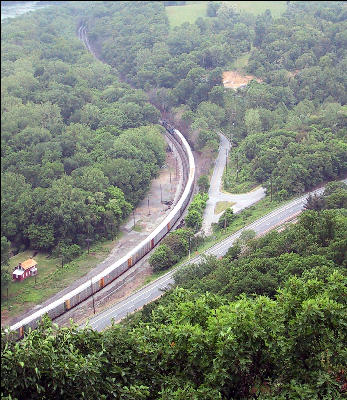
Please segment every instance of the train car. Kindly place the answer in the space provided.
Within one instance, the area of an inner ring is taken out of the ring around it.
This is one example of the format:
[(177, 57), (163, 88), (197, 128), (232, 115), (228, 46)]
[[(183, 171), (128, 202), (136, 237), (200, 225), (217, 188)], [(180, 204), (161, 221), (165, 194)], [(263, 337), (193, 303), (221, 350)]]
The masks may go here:
[(188, 171), (187, 181), (182, 195), (175, 206), (164, 220), (150, 235), (127, 254), (108, 267), (99, 274), (63, 296), (49, 305), (44, 307), (10, 327), (10, 330), (17, 332), (17, 336), (20, 340), (29, 327), (33, 329), (37, 327), (39, 321), (44, 314), (48, 314), (52, 320), (76, 306), (112, 282), (130, 268), (145, 255), (155, 247), (160, 241), (172, 228), (182, 214), (189, 201), (193, 191), (195, 175), (195, 164), (192, 152), (188, 143), (181, 133), (173, 127), (166, 121), (161, 121), (162, 125), (183, 148), (188, 162)]

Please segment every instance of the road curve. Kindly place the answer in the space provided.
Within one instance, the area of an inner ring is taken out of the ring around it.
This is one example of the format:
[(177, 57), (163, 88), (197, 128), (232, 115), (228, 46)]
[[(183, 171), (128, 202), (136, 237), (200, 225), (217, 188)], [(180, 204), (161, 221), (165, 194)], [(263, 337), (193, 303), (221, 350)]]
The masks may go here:
[[(173, 276), (177, 269), (190, 263), (198, 263), (202, 261), (202, 255), (213, 255), (219, 257), (225, 255), (228, 249), (241, 234), (245, 230), (254, 230), (258, 236), (268, 231), (299, 214), (303, 211), (304, 205), (309, 194), (322, 194), (324, 190), (324, 186), (293, 200), (241, 229), (227, 238), (213, 246), (200, 255), (197, 256), (186, 262), (179, 267), (172, 270), (128, 297), (114, 306), (90, 319), (88, 323), (94, 330), (101, 331), (110, 326), (113, 320), (117, 322), (131, 313), (149, 303), (162, 295), (164, 290), (168, 288), (174, 283)], [(347, 183), (347, 178), (342, 181)]]
[(228, 155), (231, 148), (230, 142), (224, 134), (220, 134), (220, 141), (219, 152), (215, 164), (214, 170), (210, 182), (210, 186), (208, 194), (209, 196), (203, 216), (202, 230), (206, 235), (210, 235), (212, 232), (211, 223), (217, 223), (224, 211), (220, 212), (219, 214), (215, 214), (215, 208), (218, 202), (222, 202), (225, 201), (235, 203), (231, 206), (235, 214), (245, 208), (250, 206), (265, 197), (265, 190), (262, 186), (246, 193), (236, 194), (221, 192), (222, 178)]

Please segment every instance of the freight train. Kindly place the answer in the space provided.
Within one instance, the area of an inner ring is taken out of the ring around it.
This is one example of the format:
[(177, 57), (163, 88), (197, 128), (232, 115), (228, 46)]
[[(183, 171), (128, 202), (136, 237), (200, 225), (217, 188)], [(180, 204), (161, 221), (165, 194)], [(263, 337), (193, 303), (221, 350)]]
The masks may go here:
[(183, 135), (166, 121), (160, 121), (165, 128), (180, 145), (184, 152), (188, 161), (188, 175), (185, 187), (182, 196), (174, 207), (164, 220), (149, 236), (123, 257), (115, 262), (99, 274), (57, 300), (39, 310), (10, 327), (10, 331), (16, 332), (16, 336), (18, 339), (22, 338), (29, 328), (35, 329), (43, 315), (47, 314), (52, 320), (56, 318), (90, 297), (113, 281), (126, 271), (131, 268), (159, 242), (171, 229), (181, 216), (191, 197), (194, 188), (195, 172), (195, 164), (193, 155), (190, 147)]

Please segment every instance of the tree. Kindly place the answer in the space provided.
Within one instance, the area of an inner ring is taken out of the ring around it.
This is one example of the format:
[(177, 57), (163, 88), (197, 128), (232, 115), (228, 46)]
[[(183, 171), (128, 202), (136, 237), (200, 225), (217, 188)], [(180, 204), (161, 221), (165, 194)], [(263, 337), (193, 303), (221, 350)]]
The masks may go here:
[(310, 210), (314, 210), (318, 211), (322, 210), (325, 206), (325, 201), (324, 197), (316, 194), (309, 194), (305, 204), (304, 205), (304, 209)]
[(8, 264), (10, 256), (9, 249), (10, 251), (10, 243), (5, 236), (2, 236), (1, 239), (1, 287), (7, 287), (11, 279), (11, 277), (8, 270)]
[(256, 232), (252, 230), (243, 230), (238, 240), (241, 244), (247, 245), (251, 240), (255, 238), (256, 234)]
[(153, 271), (156, 272), (164, 270), (170, 268), (175, 262), (175, 257), (174, 253), (171, 248), (167, 245), (165, 244), (160, 244), (154, 252), (149, 259), (149, 264), (153, 267)]
[(193, 209), (189, 211), (185, 218), (185, 222), (187, 226), (193, 228), (195, 232), (199, 231), (202, 225), (202, 216), (200, 211), (196, 209)]
[(328, 196), (324, 196), (325, 200), (325, 208), (328, 209), (334, 209), (343, 208), (347, 209), (347, 190), (340, 189), (338, 190)]
[(232, 208), (231, 207), (227, 209), (226, 209), (219, 219), (218, 224), (218, 225), (220, 228), (224, 228), (229, 227), (235, 217), (234, 213)]
[(47, 250), (53, 247), (55, 239), (54, 235), (54, 231), (51, 225), (47, 224), (41, 225), (30, 224), (26, 229), (26, 234), (30, 240), (30, 244), (31, 248), (42, 250)]
[(210, 185), (209, 179), (207, 175), (201, 175), (198, 180), (199, 191), (202, 192), (208, 193)]
[(189, 231), (181, 229), (179, 229), (167, 235), (163, 240), (163, 244), (167, 245), (172, 251), (174, 255), (174, 259), (177, 263), (182, 257), (188, 253), (189, 247), (189, 243), (191, 235)]
[(332, 194), (337, 191), (342, 190), (347, 190), (347, 184), (343, 182), (330, 182), (325, 186), (324, 193), (324, 197), (330, 196)]
[(87, 166), (89, 167), (85, 167), (79, 168), (74, 170), (71, 175), (74, 180), (75, 185), (80, 188), (86, 191), (97, 192), (102, 192), (106, 190), (106, 188), (109, 184), (108, 178), (104, 176), (103, 172), (99, 168), (91, 167)]
[(221, 5), (222, 4), (215, 1), (211, 2), (208, 2), (206, 11), (206, 15), (209, 17), (215, 17), (217, 16), (217, 12)]
[(112, 212), (117, 219), (120, 221), (124, 218), (129, 215), (132, 209), (132, 207), (130, 203), (125, 200), (125, 197), (123, 192), (117, 187), (112, 186), (107, 189), (107, 194), (109, 195), (109, 199), (107, 204), (106, 205), (106, 209), (112, 210)]
[(238, 12), (235, 5), (226, 3), (222, 3), (216, 12), (218, 18), (224, 29), (230, 28), (235, 22), (236, 18), (237, 18)]
[(236, 260), (240, 256), (242, 249), (240, 245), (241, 244), (235, 243), (234, 245), (229, 248), (225, 256), (228, 260), (232, 261)]
[(76, 244), (70, 245), (64, 245), (64, 244), (59, 246), (59, 250), (58, 250), (61, 256), (63, 261), (61, 262), (64, 263), (69, 262), (78, 257), (82, 252), (82, 251), (81, 247)]
[(247, 129), (247, 133), (249, 134), (258, 133), (262, 131), (262, 126), (260, 118), (259, 111), (256, 109), (249, 109), (246, 111), (245, 118), (245, 124)]
[(209, 101), (218, 105), (221, 107), (224, 107), (225, 103), (224, 96), (224, 88), (220, 86), (214, 86), (211, 90), (208, 95)]

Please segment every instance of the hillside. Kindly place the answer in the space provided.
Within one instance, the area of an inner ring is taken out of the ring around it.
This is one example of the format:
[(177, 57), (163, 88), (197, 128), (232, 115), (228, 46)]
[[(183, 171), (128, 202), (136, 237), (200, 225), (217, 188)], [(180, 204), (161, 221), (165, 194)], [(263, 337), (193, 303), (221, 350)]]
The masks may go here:
[[(160, 113), (183, 132), (199, 158), (212, 160), (218, 149), (220, 131), (233, 142), (224, 176), (224, 188), (234, 192), (262, 184), (267, 190), (267, 198), (280, 202), (328, 181), (335, 181), (347, 173), (346, 108), (346, 6), (340, 2), (280, 2), (281, 12), (276, 13), (267, 8), (252, 13), (226, 2), (205, 2), (206, 14), (193, 19), (193, 3), (177, 6), (167, 2), (69, 2), (54, 11), (44, 10), (4, 25), (2, 36), (2, 141), (3, 172), (2, 199), (2, 246), (8, 256), (9, 242), (18, 249), (39, 247), (51, 251), (79, 251), (92, 230), (97, 240), (115, 235), (120, 223), (142, 196), (164, 161), (164, 148), (156, 122)], [(206, 258), (199, 266), (189, 265), (175, 275), (175, 286), (156, 301), (102, 333), (76, 327), (60, 328), (45, 318), (41, 327), (14, 343), (2, 330), (2, 399), (63, 399), (230, 400), (282, 400), (287, 399), (340, 400), (346, 396), (346, 309), (347, 189), (344, 183), (330, 182), (321, 196), (309, 197), (305, 210), (293, 225), (254, 239), (254, 232), (246, 232), (223, 258)], [(168, 267), (159, 263), (169, 254), (171, 265), (186, 253), (192, 233), (185, 228), (166, 238), (160, 256), (152, 259), (154, 270)], [(208, 195), (197, 193), (186, 224), (198, 230)], [(92, 45), (97, 47), (103, 63), (94, 60), (74, 35), (82, 19)], [(223, 72), (238, 70), (239, 76), (256, 77), (235, 90), (223, 87)], [(180, 24), (167, 17), (175, 8), (188, 11)], [(198, 184), (207, 190), (209, 182), (207, 174)], [(247, 221), (248, 209), (236, 219)], [(236, 217), (228, 209), (228, 225)]]

